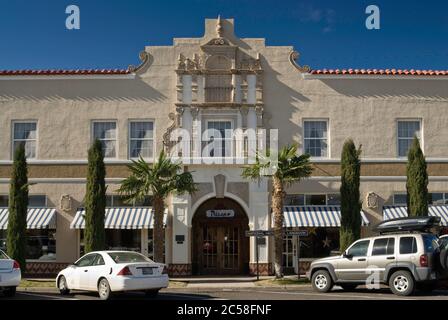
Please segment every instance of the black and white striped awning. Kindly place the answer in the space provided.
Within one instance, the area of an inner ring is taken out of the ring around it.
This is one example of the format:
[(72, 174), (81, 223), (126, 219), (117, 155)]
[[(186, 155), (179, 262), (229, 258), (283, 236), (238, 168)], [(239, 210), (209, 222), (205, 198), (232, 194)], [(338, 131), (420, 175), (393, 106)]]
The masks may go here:
[[(152, 229), (154, 225), (154, 218), (153, 209), (149, 207), (129, 207), (125, 208), (107, 208), (105, 218), (105, 229)], [(70, 226), (71, 229), (85, 229), (85, 210), (80, 208), (77, 212), (75, 217)], [(165, 211), (164, 220), (164, 225), (166, 225), (167, 213)]]
[[(27, 214), (27, 229), (45, 229), (47, 228), (52, 229), (56, 229), (56, 210), (53, 208), (29, 208)], [(0, 208), (0, 229), (6, 230), (8, 225), (9, 212), (9, 208)]]
[[(285, 227), (340, 227), (341, 223), (341, 211), (340, 206), (284, 206), (284, 221)], [(360, 212), (362, 225), (366, 227), (370, 223), (363, 211)]]
[[(406, 206), (383, 206), (383, 220), (387, 220), (407, 217), (408, 215)], [(448, 205), (433, 205), (428, 207), (428, 216), (436, 216), (441, 218), (441, 224), (444, 226), (448, 226)]]

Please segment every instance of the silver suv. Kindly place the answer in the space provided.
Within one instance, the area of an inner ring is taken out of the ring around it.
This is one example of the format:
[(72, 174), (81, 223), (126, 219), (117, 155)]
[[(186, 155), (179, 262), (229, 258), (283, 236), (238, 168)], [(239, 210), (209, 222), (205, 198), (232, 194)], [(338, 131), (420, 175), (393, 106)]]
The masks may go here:
[(378, 287), (379, 284), (385, 284), (389, 286), (393, 293), (404, 296), (411, 295), (416, 288), (426, 291), (432, 290), (440, 276), (438, 270), (440, 254), (438, 244), (438, 239), (433, 233), (411, 231), (406, 233), (398, 229), (394, 232), (373, 237), (361, 239), (353, 243), (342, 255), (315, 260), (311, 265), (307, 276), (311, 280), (313, 288), (319, 292), (328, 292), (336, 284), (347, 290), (351, 290), (362, 284), (369, 286)]

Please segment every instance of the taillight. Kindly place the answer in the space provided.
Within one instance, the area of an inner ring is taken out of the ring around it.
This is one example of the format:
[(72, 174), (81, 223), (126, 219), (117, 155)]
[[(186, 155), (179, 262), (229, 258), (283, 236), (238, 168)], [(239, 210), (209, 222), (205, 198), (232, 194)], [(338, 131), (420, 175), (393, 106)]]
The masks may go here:
[(132, 272), (130, 270), (128, 266), (125, 267), (121, 270), (119, 271), (117, 275), (120, 276), (132, 276)]
[(20, 266), (18, 262), (14, 260), (13, 265), (13, 269), (20, 269)]
[(424, 254), (420, 256), (420, 266), (423, 267), (428, 267), (428, 256), (425, 254)]
[(162, 274), (168, 274), (168, 268), (165, 264), (163, 268)]

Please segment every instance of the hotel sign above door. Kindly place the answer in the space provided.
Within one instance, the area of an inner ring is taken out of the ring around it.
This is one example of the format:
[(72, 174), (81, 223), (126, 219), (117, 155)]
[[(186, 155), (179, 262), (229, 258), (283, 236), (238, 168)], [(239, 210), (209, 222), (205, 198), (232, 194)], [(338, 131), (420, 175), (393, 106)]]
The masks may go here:
[(206, 213), (207, 218), (230, 218), (235, 216), (235, 211), (233, 210), (207, 210)]

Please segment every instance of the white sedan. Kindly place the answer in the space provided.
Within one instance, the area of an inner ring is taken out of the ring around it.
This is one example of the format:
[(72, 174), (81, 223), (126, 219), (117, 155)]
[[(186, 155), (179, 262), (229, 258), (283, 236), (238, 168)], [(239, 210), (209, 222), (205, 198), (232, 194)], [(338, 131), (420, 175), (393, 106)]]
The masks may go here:
[(140, 253), (127, 251), (99, 251), (86, 254), (74, 263), (61, 271), (56, 278), (56, 285), (62, 295), (69, 294), (70, 290), (97, 291), (102, 300), (106, 300), (110, 298), (113, 292), (136, 291), (145, 291), (147, 295), (155, 297), (160, 289), (168, 287), (169, 279), (165, 264), (156, 263)]
[(20, 267), (18, 262), (14, 260), (9, 258), (4, 252), (0, 250), (0, 288), (7, 297), (11, 297), (15, 295), (16, 287), (20, 284), (21, 278), (21, 272)]

